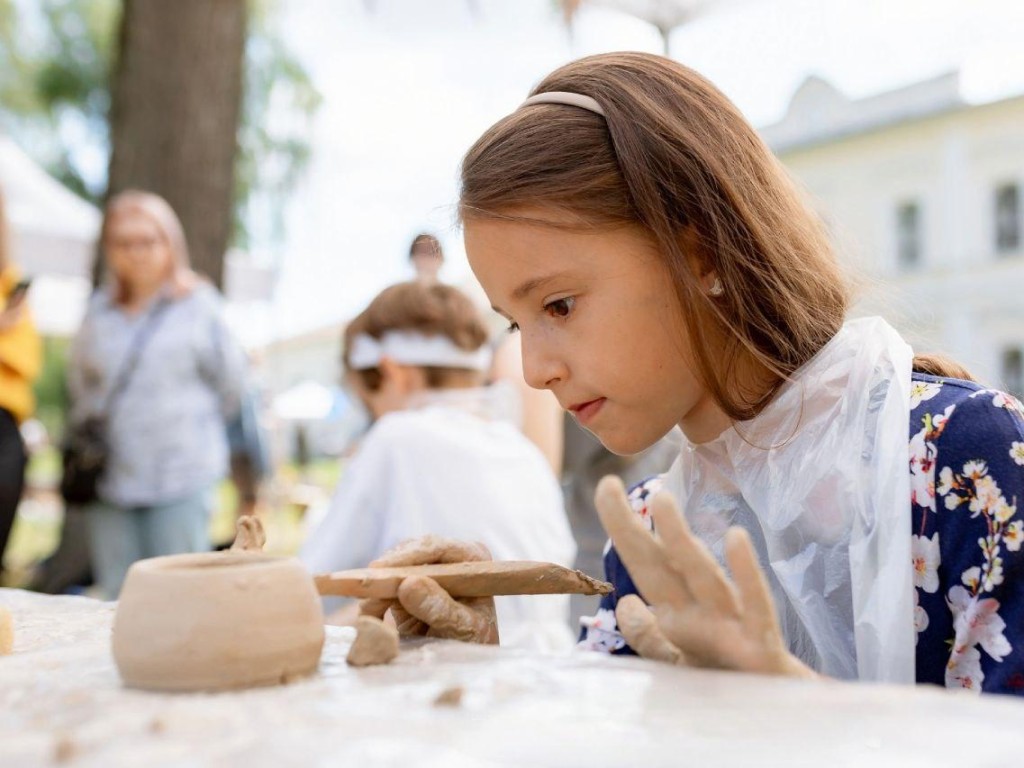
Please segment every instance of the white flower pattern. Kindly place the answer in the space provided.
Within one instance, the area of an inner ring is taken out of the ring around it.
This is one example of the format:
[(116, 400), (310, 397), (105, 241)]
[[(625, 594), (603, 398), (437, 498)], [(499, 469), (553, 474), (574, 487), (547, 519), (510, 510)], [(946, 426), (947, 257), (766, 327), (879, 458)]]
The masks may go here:
[(1013, 441), (1009, 453), (1012, 460), (1019, 466), (1024, 466), (1024, 441)]
[(928, 628), (930, 621), (927, 612), (919, 605), (919, 595), (916, 589), (914, 591), (914, 615), (915, 639), (915, 644), (917, 641), (917, 635), (924, 631)]
[(932, 382), (914, 381), (911, 386), (910, 401), (910, 406), (911, 410), (917, 408), (922, 401), (930, 400), (940, 392), (941, 388), (941, 383)]
[(928, 593), (935, 593), (939, 587), (938, 568), (940, 560), (938, 533), (929, 538), (922, 536), (913, 535), (911, 544), (914, 567), (914, 585)]
[[(1017, 519), (1017, 496), (1005, 494), (1000, 481), (1011, 480), (1014, 491), (1020, 487), (1021, 478), (997, 476), (992, 463), (976, 454), (957, 466), (942, 464), (931, 503), (922, 505), (912, 489), (912, 503), (924, 507), (921, 525), (912, 540), (915, 585), (919, 596), (942, 589), (943, 580), (955, 578), (953, 574), (943, 575), (937, 528), (927, 525), (930, 514), (964, 516), (979, 523), (976, 538), (979, 556), (976, 563), (960, 570), (959, 583), (949, 586), (945, 601), (953, 620), (953, 637), (949, 641), (949, 656), (945, 671), (945, 685), (981, 692), (985, 679), (982, 663), (1002, 663), (1014, 650), (1006, 635), (1006, 622), (1000, 614), (1001, 602), (995, 596), (1008, 578), (1004, 558), (1019, 551), (1024, 540), (1024, 521)], [(1024, 417), (1024, 410), (1016, 398), (991, 390), (978, 390), (968, 397), (988, 397), (992, 406), (1010, 411), (1011, 418)], [(1010, 441), (1008, 456), (1016, 466), (1024, 466), (1024, 442)], [(919, 613), (921, 599), (916, 602), (914, 622), (919, 635), (934, 623), (926, 610), (923, 620)], [(922, 422), (927, 433), (940, 418), (925, 413)], [(990, 445), (981, 443), (970, 447), (993, 457)], [(968, 546), (968, 541), (951, 541), (958, 553)], [(932, 442), (930, 457), (938, 461), (937, 440)], [(1013, 429), (1024, 436), (1024, 426), (1013, 420)], [(911, 457), (921, 452), (911, 439)], [(943, 412), (943, 429), (953, 412)], [(955, 530), (965, 530), (966, 524), (961, 522)], [(934, 546), (926, 533), (933, 531)], [(934, 580), (931, 572), (933, 561), (936, 567)]]

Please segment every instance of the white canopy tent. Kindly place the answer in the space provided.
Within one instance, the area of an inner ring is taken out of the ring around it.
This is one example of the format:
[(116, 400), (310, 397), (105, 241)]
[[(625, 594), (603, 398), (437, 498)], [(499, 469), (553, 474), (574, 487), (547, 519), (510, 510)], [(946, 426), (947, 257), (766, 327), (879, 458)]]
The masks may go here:
[(0, 179), (6, 203), (6, 212), (13, 232), (12, 245), (15, 259), (27, 274), (89, 278), (93, 255), (101, 223), (101, 214), (97, 208), (74, 194), (44, 171), (8, 137), (0, 135)]
[(339, 394), (320, 383), (310, 380), (306, 380), (281, 393), (273, 399), (272, 410), (278, 418), (291, 421), (319, 421), (327, 418), (335, 407), (335, 401)]
[(0, 135), (0, 188), (3, 192), (11, 239), (12, 258), (25, 275), (34, 278), (28, 297), (38, 326), (43, 334), (65, 336), (74, 333), (81, 319), (91, 288), (91, 267), (102, 216), (96, 207), (78, 197), (44, 171), (7, 136)]

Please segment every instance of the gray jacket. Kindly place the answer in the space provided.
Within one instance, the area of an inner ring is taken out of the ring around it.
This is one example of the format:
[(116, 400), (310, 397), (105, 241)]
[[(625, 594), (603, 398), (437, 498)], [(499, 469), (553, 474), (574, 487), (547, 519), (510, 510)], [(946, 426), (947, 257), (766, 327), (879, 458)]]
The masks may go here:
[(224, 323), (219, 293), (203, 283), (187, 297), (169, 302), (150, 331), (130, 380), (106, 414), (101, 413), (138, 332), (148, 323), (156, 302), (139, 315), (128, 315), (114, 303), (109, 289), (101, 289), (93, 297), (71, 351), (68, 373), (72, 423), (76, 424), (93, 415), (104, 415), (109, 454), (107, 467), (99, 487), (100, 499), (118, 506), (139, 506), (173, 501), (210, 487), (226, 473), (228, 453), (224, 420), (236, 414), (245, 376), (245, 357)]

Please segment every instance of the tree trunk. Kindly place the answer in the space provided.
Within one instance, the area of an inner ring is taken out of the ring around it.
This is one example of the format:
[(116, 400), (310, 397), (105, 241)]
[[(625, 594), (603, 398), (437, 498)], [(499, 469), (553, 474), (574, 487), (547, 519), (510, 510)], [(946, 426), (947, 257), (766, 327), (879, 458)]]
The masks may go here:
[(111, 120), (111, 154), (108, 196), (132, 187), (161, 194), (179, 214), (188, 241), (193, 267), (222, 286), (224, 257), (232, 231), (236, 146), (242, 96), (244, 46), (246, 37), (246, 0), (124, 0), (119, 58), (112, 89)]

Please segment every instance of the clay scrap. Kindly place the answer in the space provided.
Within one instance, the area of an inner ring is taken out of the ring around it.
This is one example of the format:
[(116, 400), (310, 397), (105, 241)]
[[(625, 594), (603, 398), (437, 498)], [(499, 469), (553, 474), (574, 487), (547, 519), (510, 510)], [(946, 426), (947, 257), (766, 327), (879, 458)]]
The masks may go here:
[(375, 617), (363, 615), (357, 618), (356, 625), (357, 634), (346, 658), (347, 663), (353, 666), (366, 666), (388, 663), (398, 655), (399, 649), (399, 635), (396, 628)]
[(413, 576), (431, 577), (454, 598), (542, 594), (568, 594), (603, 595), (612, 592), (612, 585), (595, 579), (581, 572), (550, 563), (527, 561), (469, 562), (398, 567), (357, 569), (319, 575), (314, 578), (320, 595), (344, 596), (363, 598), (392, 599), (397, 596), (398, 587), (404, 579)]
[(258, 518), (252, 515), (245, 515), (238, 518), (236, 525), (236, 537), (230, 548), (232, 552), (242, 551), (247, 552), (262, 552), (266, 542), (266, 535), (261, 522)]
[(0, 656), (9, 654), (13, 651), (14, 633), (13, 618), (8, 610), (0, 605)]

